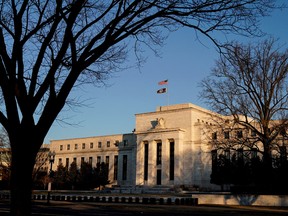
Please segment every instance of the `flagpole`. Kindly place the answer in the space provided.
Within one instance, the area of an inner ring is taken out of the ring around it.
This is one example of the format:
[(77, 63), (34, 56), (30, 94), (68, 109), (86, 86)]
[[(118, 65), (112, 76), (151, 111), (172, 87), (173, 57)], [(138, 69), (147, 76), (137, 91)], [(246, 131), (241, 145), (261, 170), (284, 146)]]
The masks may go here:
[(169, 106), (169, 93), (170, 95), (169, 90), (168, 86), (169, 86), (168, 82), (167, 81), (167, 106)]
[(167, 94), (167, 105), (169, 105), (169, 99), (168, 84), (168, 79), (158, 82), (158, 85), (167, 85), (165, 86), (167, 87), (163, 88), (160, 89), (156, 92), (160, 94), (165, 93)]

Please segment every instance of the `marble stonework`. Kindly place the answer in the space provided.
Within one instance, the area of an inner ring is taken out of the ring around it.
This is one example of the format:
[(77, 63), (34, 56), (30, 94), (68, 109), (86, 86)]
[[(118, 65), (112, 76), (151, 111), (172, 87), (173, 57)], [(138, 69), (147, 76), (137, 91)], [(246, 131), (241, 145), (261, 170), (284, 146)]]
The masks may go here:
[[(135, 186), (142, 185), (153, 186), (157, 185), (168, 186), (197, 186), (203, 188), (212, 189), (217, 186), (210, 184), (211, 164), (211, 148), (205, 140), (202, 130), (204, 125), (211, 124), (209, 121), (212, 112), (190, 103), (158, 107), (154, 112), (141, 113), (135, 115), (136, 121), (134, 133), (103, 136), (57, 140), (51, 140), (51, 150), (56, 152), (55, 162), (52, 169), (56, 169), (61, 162), (65, 167), (67, 162), (71, 163), (74, 159), (80, 165), (83, 160), (87, 162), (90, 161), (94, 167), (98, 161), (109, 162), (109, 178), (112, 185)], [(145, 158), (144, 145), (148, 143), (148, 160), (147, 164), (148, 176), (144, 180), (144, 162)], [(170, 142), (174, 142), (174, 168), (171, 168), (170, 149)], [(161, 143), (161, 160), (160, 164), (156, 164), (157, 158), (157, 148), (157, 143)], [(115, 172), (115, 156), (118, 156), (117, 168)], [(170, 169), (174, 169), (174, 175), (171, 181)], [(124, 162), (124, 158), (128, 159)]]

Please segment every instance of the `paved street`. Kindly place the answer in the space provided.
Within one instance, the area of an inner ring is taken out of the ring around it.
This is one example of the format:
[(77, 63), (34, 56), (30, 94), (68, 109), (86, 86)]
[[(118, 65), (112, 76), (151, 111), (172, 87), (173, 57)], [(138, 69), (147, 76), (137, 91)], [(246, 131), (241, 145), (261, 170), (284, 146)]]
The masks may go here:
[[(137, 204), (93, 203), (94, 202), (76, 203), (63, 201), (51, 202), (49, 206), (45, 201), (35, 201), (33, 207), (33, 215), (46, 216), (60, 216), (67, 215), (72, 216), (76, 215), (91, 216), (110, 216), (120, 215), (124, 216), (133, 215), (144, 215), (150, 216), (154, 215), (161, 216), (170, 216), (179, 215), (183, 216), (187, 215), (200, 216), (247, 216), (245, 215), (254, 216), (281, 216), (288, 215), (288, 208), (265, 207), (223, 206), (206, 206), (202, 205), (196, 206), (164, 205), (149, 205)], [(7, 202), (1, 201), (0, 204), (0, 215), (9, 215), (9, 208)]]

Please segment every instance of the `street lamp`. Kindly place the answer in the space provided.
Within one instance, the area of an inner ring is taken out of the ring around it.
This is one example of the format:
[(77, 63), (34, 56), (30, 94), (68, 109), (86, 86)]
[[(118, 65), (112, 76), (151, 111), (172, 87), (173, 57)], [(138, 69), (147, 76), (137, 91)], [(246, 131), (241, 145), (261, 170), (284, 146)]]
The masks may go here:
[(51, 186), (52, 170), (52, 166), (55, 160), (55, 155), (56, 155), (55, 151), (51, 152), (50, 150), (48, 153), (48, 158), (50, 166), (49, 175), (48, 191), (47, 200), (48, 205), (50, 202), (50, 198)]

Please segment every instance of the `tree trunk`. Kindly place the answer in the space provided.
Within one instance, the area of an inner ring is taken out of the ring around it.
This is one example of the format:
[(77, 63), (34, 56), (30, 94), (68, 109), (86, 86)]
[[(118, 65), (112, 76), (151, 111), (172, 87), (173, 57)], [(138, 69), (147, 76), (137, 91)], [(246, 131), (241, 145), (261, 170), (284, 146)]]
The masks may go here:
[(266, 168), (270, 170), (271, 168), (272, 170), (272, 161), (271, 146), (272, 144), (268, 141), (265, 140), (263, 144), (264, 144), (263, 162), (265, 167)]
[(269, 191), (271, 186), (273, 185), (273, 166), (272, 161), (271, 146), (271, 142), (270, 144), (267, 140), (264, 145), (263, 162), (264, 168), (263, 166), (262, 175), (262, 180), (266, 190)]
[(39, 143), (34, 143), (35, 139), (32, 138), (28, 139), (21, 139), (19, 135), (11, 144), (12, 152), (11, 175), (11, 190), (10, 188), (11, 196), (11, 203), (10, 212), (12, 216), (27, 216), (31, 215), (31, 207), (32, 201), (31, 203), (32, 193), (32, 174), (34, 166), (36, 155), (38, 151), (37, 146), (42, 146), (37, 144)]

